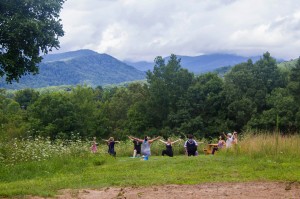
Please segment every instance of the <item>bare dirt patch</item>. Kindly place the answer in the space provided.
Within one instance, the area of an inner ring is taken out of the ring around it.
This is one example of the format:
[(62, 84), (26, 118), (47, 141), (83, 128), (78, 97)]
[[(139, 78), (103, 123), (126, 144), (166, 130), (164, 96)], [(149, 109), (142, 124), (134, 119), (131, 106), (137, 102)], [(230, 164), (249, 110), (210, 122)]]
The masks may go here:
[[(95, 190), (90, 189), (78, 190), (64, 190), (60, 192), (61, 195), (56, 196), (57, 199), (112, 199), (137, 199), (141, 198), (146, 199), (158, 198), (163, 199), (169, 199), (173, 198), (180, 199), (193, 198), (191, 199), (208, 198), (216, 198), (220, 199), (227, 198), (233, 199), (248, 198), (280, 199), (285, 198), (293, 199), (300, 198), (300, 182), (291, 183), (293, 182), (286, 183), (274, 182), (249, 182), (247, 183), (207, 183), (196, 185), (169, 185), (145, 187), (131, 187), (119, 188), (115, 187), (109, 188), (103, 188)], [(32, 197), (32, 199), (39, 199), (39, 197)]]

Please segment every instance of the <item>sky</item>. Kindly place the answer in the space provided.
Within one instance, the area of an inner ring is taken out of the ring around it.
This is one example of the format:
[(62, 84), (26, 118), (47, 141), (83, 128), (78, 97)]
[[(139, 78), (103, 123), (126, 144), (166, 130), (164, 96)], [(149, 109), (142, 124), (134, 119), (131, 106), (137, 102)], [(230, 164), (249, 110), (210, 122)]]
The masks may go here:
[(299, 0), (66, 0), (60, 15), (65, 33), (65, 36), (59, 39), (61, 48), (56, 53), (85, 49), (93, 50), (99, 53), (106, 53), (120, 60), (135, 61), (153, 61), (156, 56), (166, 57), (171, 54), (193, 56), (215, 53), (225, 53), (246, 56), (261, 56), (264, 52), (269, 51), (271, 56), (288, 60), (300, 57), (300, 5)]

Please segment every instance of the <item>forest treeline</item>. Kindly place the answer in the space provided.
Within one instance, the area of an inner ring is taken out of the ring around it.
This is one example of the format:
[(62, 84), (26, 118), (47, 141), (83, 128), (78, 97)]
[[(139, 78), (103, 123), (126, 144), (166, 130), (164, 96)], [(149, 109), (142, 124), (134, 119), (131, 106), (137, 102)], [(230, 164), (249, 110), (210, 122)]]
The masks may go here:
[(174, 135), (179, 136), (189, 134), (193, 134), (198, 137), (212, 137), (217, 135), (221, 132), (235, 130), (239, 132), (250, 129), (254, 130), (271, 131), (278, 129), (284, 133), (297, 133), (300, 129), (300, 58), (292, 69), (278, 68), (275, 59), (267, 52), (254, 64), (250, 59), (246, 62), (236, 65), (222, 77), (215, 73), (209, 73), (197, 76), (180, 66), (180, 60), (173, 54), (167, 62), (160, 56), (155, 59), (155, 65), (153, 71), (147, 71), (147, 83), (132, 83), (124, 87), (103, 88), (99, 86), (95, 88), (84, 86), (79, 86), (63, 92), (52, 92), (40, 93), (33, 89), (26, 89), (17, 91), (12, 95), (8, 95), (4, 89), (0, 92), (0, 128), (2, 138), (26, 137), (39, 135), (53, 139), (58, 138), (69, 138), (74, 135), (88, 138), (94, 136), (106, 138), (110, 135), (123, 140), (127, 135), (142, 136), (146, 134), (151, 136), (158, 135), (166, 137)]

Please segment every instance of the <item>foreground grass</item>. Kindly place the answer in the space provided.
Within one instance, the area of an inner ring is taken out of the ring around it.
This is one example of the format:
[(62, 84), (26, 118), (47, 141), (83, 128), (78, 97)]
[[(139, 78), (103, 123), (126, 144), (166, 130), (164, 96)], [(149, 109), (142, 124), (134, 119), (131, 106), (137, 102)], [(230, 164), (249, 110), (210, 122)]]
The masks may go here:
[(195, 157), (178, 156), (171, 158), (167, 157), (153, 156), (147, 161), (142, 161), (138, 158), (120, 157), (115, 159), (107, 155), (93, 154), (86, 154), (79, 156), (59, 157), (39, 162), (26, 162), (14, 165), (7, 166), (1, 165), (0, 174), (0, 196), (32, 195), (49, 196), (54, 196), (58, 190), (65, 189), (98, 188), (112, 186), (143, 186), (173, 184), (195, 184), (207, 182), (236, 182), (259, 181), (300, 181), (300, 162), (299, 158), (295, 159), (284, 155), (271, 158), (262, 157), (254, 158), (250, 156), (242, 155), (235, 155), (223, 152), (213, 156), (206, 156), (202, 155)]

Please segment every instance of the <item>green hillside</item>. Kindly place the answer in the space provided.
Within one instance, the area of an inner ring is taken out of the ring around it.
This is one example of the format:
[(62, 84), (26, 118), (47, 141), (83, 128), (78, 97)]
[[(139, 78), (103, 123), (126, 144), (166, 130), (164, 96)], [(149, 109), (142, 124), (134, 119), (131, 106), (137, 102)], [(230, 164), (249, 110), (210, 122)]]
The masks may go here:
[(280, 68), (284, 68), (289, 69), (294, 68), (297, 62), (297, 60), (300, 58), (296, 59), (293, 59), (289, 61), (285, 61), (278, 64), (279, 69)]
[(129, 81), (145, 79), (145, 73), (138, 70), (106, 54), (100, 54), (90, 50), (80, 50), (66, 53), (49, 55), (45, 56), (43, 61), (39, 67), (39, 74), (34, 76), (33, 75), (29, 75), (22, 77), (19, 83), (6, 84), (3, 77), (0, 82), (0, 87), (9, 89), (36, 88), (51, 86), (68, 85), (82, 85), (84, 84), (94, 86), (112, 84), (116, 84)]

